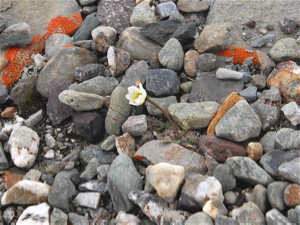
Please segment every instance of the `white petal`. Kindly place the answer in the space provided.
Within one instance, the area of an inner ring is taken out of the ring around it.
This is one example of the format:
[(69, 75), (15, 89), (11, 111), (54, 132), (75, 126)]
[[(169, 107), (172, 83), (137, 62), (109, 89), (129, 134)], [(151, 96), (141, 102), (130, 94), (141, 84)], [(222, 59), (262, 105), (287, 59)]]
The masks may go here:
[(129, 94), (135, 92), (135, 91), (139, 91), (139, 88), (138, 88), (134, 86), (130, 86), (129, 88), (128, 86), (128, 90)]

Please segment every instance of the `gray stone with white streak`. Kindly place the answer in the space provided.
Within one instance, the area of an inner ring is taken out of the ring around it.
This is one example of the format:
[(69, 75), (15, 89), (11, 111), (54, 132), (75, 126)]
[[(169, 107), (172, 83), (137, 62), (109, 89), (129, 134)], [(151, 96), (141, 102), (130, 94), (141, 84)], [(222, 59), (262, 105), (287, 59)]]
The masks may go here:
[(242, 79), (243, 75), (243, 73), (241, 72), (239, 72), (232, 70), (224, 68), (219, 68), (216, 72), (216, 77), (219, 79), (223, 79), (221, 80), (225, 79), (238, 80)]
[(266, 214), (266, 218), (267, 224), (277, 225), (286, 224), (291, 224), (291, 221), (287, 218), (280, 212), (276, 209), (273, 209), (269, 211)]
[(276, 140), (275, 145), (276, 149), (280, 149), (284, 150), (289, 149), (299, 149), (300, 147), (300, 132), (299, 130), (295, 130), (288, 128), (283, 128), (279, 130), (276, 135)]
[(286, 118), (295, 126), (298, 126), (296, 125), (300, 124), (300, 106), (295, 102), (290, 102), (281, 108), (281, 111), (283, 111)]

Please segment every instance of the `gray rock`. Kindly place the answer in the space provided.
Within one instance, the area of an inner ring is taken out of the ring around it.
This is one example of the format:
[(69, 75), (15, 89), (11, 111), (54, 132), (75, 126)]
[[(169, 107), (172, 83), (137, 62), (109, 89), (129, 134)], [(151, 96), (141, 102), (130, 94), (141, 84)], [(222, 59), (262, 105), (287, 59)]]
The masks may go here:
[(262, 213), (266, 213), (269, 207), (269, 202), (267, 194), (267, 188), (260, 184), (258, 184), (254, 187), (253, 192), (254, 198), (254, 202), (260, 209)]
[(136, 137), (136, 136), (140, 136), (145, 133), (146, 130), (147, 132), (147, 122), (146, 115), (141, 115), (137, 116), (132, 116), (127, 119), (122, 126), (122, 129), (123, 133), (128, 133), (133, 136)]
[[(192, 90), (189, 96), (189, 101), (190, 103), (197, 102), (210, 101), (214, 101), (220, 103), (230, 94), (233, 92), (240, 92), (244, 87), (244, 82), (242, 79), (233, 81), (234, 80), (220, 80), (215, 77), (215, 72), (204, 72), (198, 74), (195, 80), (195, 82), (192, 88)], [(199, 59), (202, 56), (200, 55)]]
[(270, 203), (272, 208), (275, 209), (282, 211), (286, 208), (286, 206), (284, 202), (284, 191), (287, 186), (288, 186), (289, 182), (281, 181), (276, 181), (271, 183), (270, 183), (267, 188), (267, 193), (268, 199)]
[(114, 88), (113, 84), (109, 80), (104, 77), (100, 76), (98, 76), (91, 79), (85, 81), (75, 86), (74, 89), (75, 91), (98, 95), (102, 96), (106, 96), (111, 94)]
[(266, 86), (267, 81), (265, 76), (263, 75), (253, 75), (251, 79), (252, 85), (258, 88), (259, 89), (264, 89)]
[(103, 208), (99, 207), (98, 209), (94, 210), (95, 209), (91, 209), (90, 208), (89, 213), (92, 219), (92, 223), (96, 224), (98, 223), (102, 224), (100, 223), (108, 223), (108, 221), (113, 221), (113, 219), (111, 220), (111, 216), (110, 212)]
[(9, 23), (5, 20), (6, 19), (0, 18), (0, 33), (1, 35), (2, 31), (6, 29), (8, 24)]
[(235, 192), (231, 191), (227, 191), (224, 195), (224, 201), (226, 204), (233, 205), (237, 204), (238, 200), (238, 196)]
[(110, 165), (101, 165), (97, 168), (97, 172), (98, 176), (97, 175), (98, 180), (103, 182), (107, 182), (107, 177), (110, 167)]
[(181, 22), (179, 20), (175, 19), (171, 19), (164, 21), (160, 21), (156, 23), (145, 24), (141, 29), (140, 32), (143, 35), (157, 42), (162, 45), (164, 45), (170, 38), (173, 33), (181, 26)]
[(224, 68), (219, 68), (216, 72), (216, 77), (219, 79), (224, 80), (228, 79), (233, 80), (238, 80), (242, 79), (243, 75), (243, 73), (228, 69)]
[(273, 43), (274, 39), (275, 39), (275, 35), (273, 34), (267, 34), (263, 36), (256, 39), (251, 43), (251, 47), (255, 48), (259, 48), (264, 46), (268, 44), (269, 43)]
[(195, 38), (199, 35), (197, 27), (195, 23), (188, 23), (181, 26), (176, 30), (174, 32), (171, 36), (170, 38), (176, 38), (182, 45), (187, 44), (193, 42)]
[(198, 103), (181, 103), (173, 104), (168, 107), (168, 111), (175, 122), (185, 130), (189, 130), (198, 129), (204, 128), (208, 126), (210, 122), (213, 118), (215, 112), (219, 109), (220, 106), (221, 105), (215, 102), (200, 102)]
[(97, 11), (97, 6), (91, 5), (93, 6), (84, 6), (82, 9), (82, 13), (86, 14), (90, 14), (96, 11)]
[(93, 158), (88, 164), (83, 172), (81, 173), (80, 178), (86, 180), (90, 180), (94, 178), (97, 174), (97, 169), (100, 165), (100, 164), (96, 158)]
[(85, 18), (80, 27), (75, 33), (73, 36), (73, 40), (76, 41), (87, 40), (91, 35), (92, 30), (97, 27), (100, 23), (99, 18), (98, 20), (97, 15), (96, 13), (92, 13)]
[[(156, 103), (166, 111), (167, 111), (169, 106), (173, 104), (177, 104), (177, 100), (175, 96), (170, 96), (168, 97), (160, 98), (156, 98), (150, 97), (150, 99)], [(153, 105), (147, 101), (145, 103), (147, 110), (150, 115), (157, 116), (159, 117), (163, 115), (163, 113)]]
[(74, 46), (86, 49), (90, 51), (91, 51), (95, 50), (93, 48), (93, 40), (84, 40), (80, 41), (74, 42)]
[(92, 158), (96, 158), (99, 162), (101, 164), (111, 164), (116, 157), (116, 155), (115, 153), (110, 151), (110, 152), (103, 151), (98, 145), (91, 145), (87, 147), (82, 151), (80, 153), (80, 160), (81, 164), (86, 165), (90, 162)]
[(300, 176), (299, 178), (300, 170), (300, 157), (299, 157), (287, 162), (286, 162), (280, 165), (280, 166), (278, 169), (279, 174), (286, 179), (295, 183), (296, 183), (300, 184)]
[(188, 13), (195, 12), (201, 12), (205, 11), (209, 9), (209, 5), (208, 3), (204, 1), (192, 0), (179, 0), (177, 4), (179, 10), (185, 12), (190, 12)]
[(288, 128), (283, 128), (279, 130), (276, 135), (276, 140), (275, 145), (276, 149), (280, 149), (284, 150), (291, 149), (299, 149), (300, 147), (300, 132), (299, 130), (295, 130)]
[(136, 151), (135, 155), (135, 159), (138, 159), (141, 155), (141, 158), (145, 159), (148, 164), (156, 164), (162, 162), (169, 163), (175, 165), (184, 166), (186, 174), (190, 172), (196, 172), (202, 174), (204, 174), (207, 170), (205, 163), (205, 158), (201, 155), (197, 153), (188, 150), (177, 144), (164, 142), (162, 141), (155, 140), (148, 142), (142, 146)]
[(238, 221), (237, 221), (232, 218), (230, 218), (226, 216), (221, 215), (217, 215), (215, 221), (215, 225), (237, 225), (239, 224)]
[(0, 139), (1, 143), (4, 143), (8, 141), (9, 140), (9, 136), (3, 132), (1, 130), (0, 133)]
[(253, 185), (258, 184), (267, 185), (274, 181), (273, 180), (271, 176), (264, 170), (260, 167), (254, 161), (249, 158), (245, 157), (231, 157), (233, 158), (228, 158), (225, 163), (225, 164), (230, 166), (232, 168), (233, 172), (233, 173), (236, 178)]
[(64, 34), (54, 33), (47, 39), (45, 47), (45, 55), (49, 58), (53, 57), (63, 46), (63, 45), (68, 44), (72, 44), (74, 43), (72, 39), (67, 35)]
[(79, 4), (82, 6), (89, 5), (97, 1), (95, 0), (79, 0)]
[(104, 53), (105, 53), (110, 46), (114, 45), (114, 44), (116, 37), (117, 32), (116, 31), (114, 28), (106, 26), (99, 26), (93, 30), (91, 34), (93, 38), (94, 42), (94, 43), (93, 47), (98, 51)]
[(184, 53), (182, 47), (180, 43), (177, 39), (173, 38), (171, 38), (166, 42), (164, 46), (160, 51), (158, 55), (158, 58), (161, 64), (167, 68), (172, 70), (177, 71), (181, 69), (183, 65), (184, 55)]
[(218, 60), (216, 55), (211, 53), (204, 53), (200, 55), (198, 59), (198, 70), (200, 70), (202, 72), (209, 72), (215, 70), (217, 66), (217, 60)]
[(130, 22), (132, 26), (139, 27), (143, 26), (145, 24), (149, 23), (156, 22), (156, 18), (154, 13), (151, 9), (150, 5), (146, 2), (141, 2), (141, 3), (135, 6), (132, 14), (130, 18)]
[(110, 104), (108, 112), (105, 121), (105, 128), (106, 132), (110, 135), (115, 134), (113, 135), (117, 135), (120, 133), (121, 127), (128, 117), (130, 112), (130, 108), (131, 108), (128, 101), (125, 97), (126, 93), (127, 95), (127, 90), (121, 86), (117, 86), (119, 87), (115, 88), (111, 95)]
[(2, 145), (0, 142), (0, 170), (3, 171), (9, 168), (8, 160), (7, 159)]
[(101, 146), (101, 149), (105, 151), (110, 151), (114, 149), (115, 147), (115, 137), (117, 136), (113, 135), (110, 135), (110, 136), (106, 138), (103, 142)]
[(79, 173), (77, 169), (73, 169), (69, 170), (64, 170), (60, 172), (56, 175), (55, 179), (61, 179), (70, 180), (75, 184), (73, 185), (78, 185), (78, 184), (80, 181)]
[(87, 214), (84, 216), (78, 215), (74, 213), (69, 213), (68, 216), (68, 221), (72, 223), (70, 224), (77, 225), (81, 225), (88, 224), (88, 214)]
[(265, 224), (265, 216), (255, 204), (251, 202), (247, 202), (249, 203), (244, 203), (242, 207), (237, 208), (231, 211), (231, 216), (237, 220), (241, 224), (248, 224), (252, 225), (259, 224)]
[(180, 82), (178, 78), (176, 73), (174, 71), (167, 69), (157, 69), (155, 70), (148, 70), (146, 74), (146, 89), (149, 95), (156, 97), (161, 97), (173, 95), (178, 94), (180, 90), (179, 85), (180, 87)]
[(260, 142), (262, 146), (265, 153), (266, 153), (272, 150), (273, 148), (274, 150), (276, 136), (276, 132), (268, 132), (260, 139), (259, 143)]
[(241, 100), (234, 105), (221, 119), (216, 127), (216, 136), (221, 137), (238, 142), (244, 141), (250, 138), (256, 137), (260, 135), (261, 129), (261, 122), (256, 114), (248, 104), (245, 100)]
[(120, 86), (127, 88), (131, 86), (135, 86), (138, 80), (141, 80), (143, 84), (145, 80), (145, 75), (148, 70), (148, 63), (143, 60), (133, 64), (126, 70), (125, 74), (122, 78), (122, 81), (120, 82)]
[(74, 72), (74, 79), (79, 81), (81, 82), (86, 81), (95, 77), (99, 76), (103, 76), (104, 74), (105, 66), (101, 65), (103, 64), (99, 64), (93, 63), (95, 64), (89, 64), (78, 67), (77, 66)]
[(97, 209), (99, 205), (101, 193), (97, 192), (81, 192), (83, 193), (78, 193), (78, 194), (72, 202), (76, 207), (80, 206), (82, 207), (86, 207), (90, 208)]
[(6, 103), (9, 98), (8, 92), (6, 86), (4, 85), (0, 85), (0, 104), (2, 104)]
[(45, 140), (46, 144), (49, 148), (53, 148), (54, 147), (56, 143), (55, 139), (50, 135), (52, 134), (47, 133), (45, 136)]
[(249, 103), (256, 101), (257, 97), (257, 87), (253, 86), (250, 86), (239, 92), (239, 95), (242, 97)]
[(55, 207), (52, 212), (50, 218), (50, 223), (54, 225), (56, 225), (67, 224), (68, 216), (64, 212), (59, 209)]
[(91, 180), (84, 183), (81, 183), (79, 186), (79, 190), (82, 191), (89, 191), (100, 192), (104, 195), (107, 196), (108, 194), (107, 184), (101, 181), (97, 180), (93, 179), (95, 180)]
[(128, 52), (134, 59), (141, 60), (149, 60), (153, 57), (157, 57), (158, 53), (162, 47), (157, 43), (147, 38), (140, 33), (141, 28), (135, 27), (130, 27), (123, 31), (121, 35), (117, 44), (117, 48), (120, 48)]
[(202, 223), (206, 225), (214, 225), (214, 224), (213, 220), (205, 213), (203, 212), (199, 212), (197, 213), (196, 213), (190, 216), (185, 223), (185, 225), (193, 225), (199, 223), (200, 220), (201, 222)]
[(290, 60), (295, 60), (300, 59), (300, 46), (298, 43), (297, 45), (296, 39), (292, 38), (283, 38), (276, 42), (274, 46), (271, 48), (270, 52), (271, 58), (277, 62), (282, 62)]
[(65, 90), (68, 90), (71, 83), (70, 81), (66, 81), (55, 87), (53, 87), (50, 93), (47, 104), (47, 114), (49, 118), (51, 121), (52, 125), (56, 125), (60, 124), (63, 120), (67, 119), (71, 114), (71, 109), (72, 108), (60, 102), (59, 97), (58, 99), (59, 94)]
[(285, 116), (292, 124), (292, 125), (297, 126), (300, 122), (300, 106), (295, 102), (290, 102), (281, 108), (281, 111), (283, 111)]
[(287, 213), (288, 219), (292, 222), (296, 224), (299, 224), (300, 222), (300, 206), (296, 206), (294, 209), (290, 209)]
[(30, 28), (28, 24), (24, 22), (16, 24), (15, 24), (8, 27), (0, 34), (0, 44), (2, 48), (6, 48), (11, 46), (15, 46), (24, 47), (30, 43), (32, 42), (32, 36), (30, 32)]
[(266, 214), (266, 220), (267, 224), (277, 225), (284, 224), (289, 224), (292, 222), (289, 219), (282, 214), (276, 209), (273, 209), (269, 211)]
[(124, 30), (129, 27), (130, 27), (130, 17), (132, 14), (135, 5), (134, 1), (128, 0), (123, 0), (115, 2), (116, 1), (105, 0), (103, 0), (99, 2), (97, 11), (98, 17), (100, 21), (103, 25), (113, 27), (117, 32), (119, 34)]
[(222, 185), (222, 189), (224, 193), (235, 188), (236, 186), (236, 180), (234, 176), (233, 177), (233, 172), (230, 166), (224, 164), (220, 164), (216, 166), (214, 170), (213, 175), (221, 184)]
[(130, 191), (135, 190), (142, 190), (142, 178), (137, 171), (133, 163), (130, 158), (125, 155), (121, 154), (114, 160), (109, 171), (107, 179), (108, 181), (108, 186), (109, 192), (113, 202), (114, 208), (117, 211), (122, 211), (127, 212), (134, 208), (134, 203), (129, 200), (128, 195)]
[(104, 99), (103, 97), (96, 94), (93, 94), (81, 92), (70, 90), (66, 90), (62, 92), (61, 92), (58, 97), (61, 102), (69, 106), (75, 110), (78, 111), (86, 111), (91, 110), (98, 109), (102, 107), (104, 103)]
[[(76, 67), (88, 64), (89, 63), (93, 63), (97, 61), (97, 57), (92, 53), (88, 51), (84, 50), (80, 48), (75, 47), (73, 48), (64, 48), (59, 51), (48, 64), (44, 67), (39, 76), (37, 84), (37, 90), (44, 96), (48, 98), (52, 89), (55, 88), (65, 81), (71, 81), (73, 77), (74, 71)], [(66, 65), (66, 61), (68, 62)]]
[(208, 52), (212, 52), (216, 51), (221, 50), (227, 47), (230, 43), (229, 37), (231, 36), (230, 32), (232, 25), (231, 23), (226, 23), (222, 22), (224, 23), (217, 23), (209, 25), (206, 25), (200, 35), (195, 39), (194, 43), (194, 47), (201, 53)]
[(161, 3), (157, 5), (157, 11), (159, 15), (160, 19), (166, 18), (170, 16), (173, 13), (178, 13), (179, 15), (179, 12), (175, 3), (173, 2), (168, 2), (164, 3)]
[(39, 170), (31, 169), (25, 174), (25, 176), (21, 179), (24, 180), (39, 181), (40, 178), (42, 174)]

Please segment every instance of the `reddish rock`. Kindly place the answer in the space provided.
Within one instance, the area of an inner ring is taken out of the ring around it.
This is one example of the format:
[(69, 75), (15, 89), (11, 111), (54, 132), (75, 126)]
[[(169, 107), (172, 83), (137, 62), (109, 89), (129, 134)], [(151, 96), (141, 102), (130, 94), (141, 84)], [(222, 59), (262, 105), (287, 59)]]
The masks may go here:
[(189, 50), (191, 51), (186, 52), (184, 59), (184, 70), (186, 74), (193, 77), (197, 75), (197, 61), (199, 57), (200, 53), (194, 50)]
[(269, 88), (276, 87), (278, 88), (283, 99), (287, 103), (295, 101), (296, 103), (300, 104), (300, 68), (296, 63), (292, 61), (287, 61), (289, 62), (283, 62), (278, 64), (277, 66), (268, 77), (267, 82)]
[(290, 207), (294, 207), (300, 204), (300, 185), (296, 184), (290, 184), (285, 188), (284, 193), (284, 201), (286, 205)]
[(13, 118), (13, 116), (15, 112), (15, 107), (8, 107), (1, 113), (1, 117), (4, 118), (9, 118), (9, 119)]
[(25, 174), (25, 172), (21, 171), (22, 170), (15, 168), (13, 168), (11, 169), (7, 171), (6, 170), (4, 174), (5, 176), (5, 182), (7, 189), (11, 188), (11, 187), (23, 178)]
[(258, 50), (256, 52), (257, 57), (258, 55), (258, 60), (261, 67), (261, 69), (264, 75), (267, 76), (270, 74), (275, 67), (276, 65), (274, 61), (268, 56), (263, 52)]
[(121, 136), (116, 137), (115, 140), (117, 150), (119, 154), (124, 154), (131, 158), (132, 159), (134, 155), (135, 151), (135, 139), (128, 133), (126, 133)]
[(116, 48), (112, 46), (108, 49), (107, 53), (107, 57), (109, 66), (109, 68), (113, 77), (115, 77), (123, 73), (129, 66), (131, 62), (131, 57), (129, 53), (128, 52), (121, 49)]
[(296, 21), (285, 18), (282, 20), (278, 21), (279, 23), (280, 28), (282, 32), (288, 35), (292, 33), (296, 29), (298, 25)]
[(224, 163), (225, 162), (227, 158), (234, 156), (245, 156), (246, 154), (246, 150), (243, 145), (227, 140), (220, 138), (213, 134), (209, 134), (211, 135), (207, 135), (201, 136), (199, 146), (202, 151), (207, 153), (215, 159), (216, 161)]
[(257, 142), (250, 142), (247, 146), (246, 148), (247, 152), (247, 156), (253, 160), (255, 161), (259, 160), (262, 156), (263, 152), (263, 149), (261, 143)]

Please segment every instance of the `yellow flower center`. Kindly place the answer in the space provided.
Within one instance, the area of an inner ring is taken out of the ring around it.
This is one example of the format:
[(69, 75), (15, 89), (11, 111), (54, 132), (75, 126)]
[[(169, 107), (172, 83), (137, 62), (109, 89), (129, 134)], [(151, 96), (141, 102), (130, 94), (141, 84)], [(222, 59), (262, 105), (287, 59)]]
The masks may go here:
[(134, 91), (133, 94), (133, 102), (135, 102), (138, 98), (141, 94), (142, 96), (142, 93), (138, 91)]

